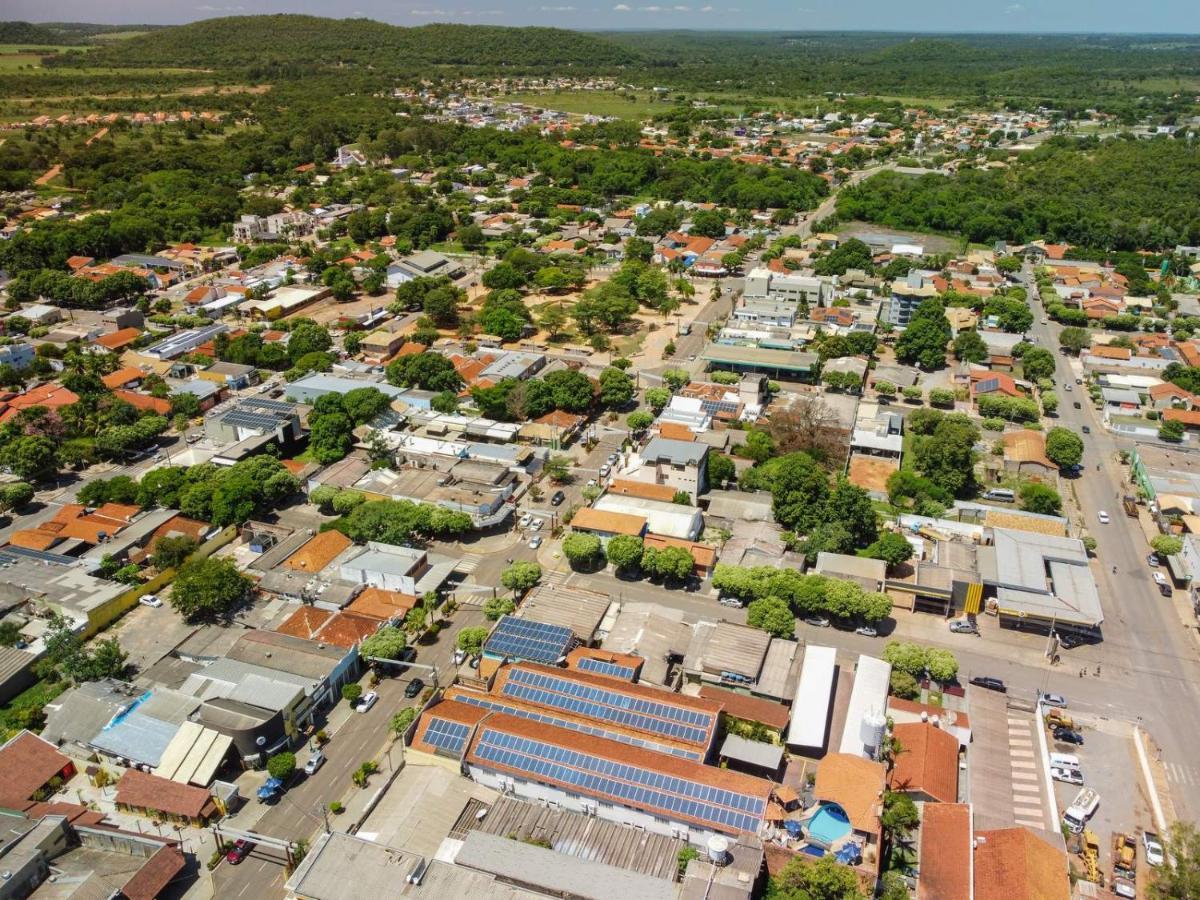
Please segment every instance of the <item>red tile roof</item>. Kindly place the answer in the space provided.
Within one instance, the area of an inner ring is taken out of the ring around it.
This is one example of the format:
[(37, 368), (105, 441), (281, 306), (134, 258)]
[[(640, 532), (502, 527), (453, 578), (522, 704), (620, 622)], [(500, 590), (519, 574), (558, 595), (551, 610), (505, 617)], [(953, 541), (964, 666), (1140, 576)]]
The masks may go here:
[(139, 328), (128, 327), (95, 338), (93, 343), (114, 351), (125, 347), (139, 339), (143, 333)]
[(703, 683), (700, 688), (700, 696), (723, 704), (725, 713), (742, 720), (762, 723), (778, 730), (785, 728), (789, 724), (790, 710), (785, 706), (777, 702), (755, 697)]
[(414, 595), (374, 587), (366, 587), (345, 609), (362, 616), (384, 621), (403, 616), (416, 605), (417, 599)]
[(175, 845), (166, 845), (159, 849), (139, 868), (137, 872), (121, 889), (120, 895), (128, 900), (154, 900), (161, 895), (169, 883), (180, 874), (186, 865), (184, 854)]
[(24, 808), (36, 792), (57, 775), (72, 767), (72, 761), (60, 752), (49, 742), (28, 731), (22, 731), (0, 749), (0, 805), (18, 809)]
[(6, 422), (22, 410), (35, 406), (42, 406), (55, 409), (71, 405), (79, 400), (78, 396), (57, 382), (49, 382), (30, 389), (24, 393), (8, 396), (0, 401), (0, 423)]
[(940, 802), (955, 804), (958, 800), (958, 759), (959, 743), (956, 737), (927, 723), (894, 724), (893, 733), (901, 748), (890, 776), (890, 785), (893, 790), (922, 793)]
[(1200, 410), (1172, 409), (1163, 410), (1163, 419), (1167, 421), (1177, 421), (1189, 427), (1200, 426)]
[(855, 830), (875, 834), (879, 829), (879, 822), (885, 778), (885, 768), (883, 764), (852, 755), (840, 753), (830, 753), (823, 758), (818, 767), (813, 793), (814, 799), (837, 803), (845, 812)]
[(922, 819), (919, 834), (921, 849), (921, 870), (917, 888), (917, 900), (969, 900), (971, 893), (971, 860), (972, 848), (971, 811), (969, 805), (954, 803), (928, 803), (923, 806)]
[(323, 569), (341, 553), (354, 543), (339, 531), (331, 530), (315, 535), (285, 560), (284, 565), (298, 571), (315, 573)]
[(111, 390), (119, 388), (129, 383), (142, 380), (147, 376), (139, 369), (132, 367), (124, 367), (101, 377), (102, 383)]
[(118, 389), (113, 392), (114, 396), (124, 402), (138, 409), (152, 412), (158, 415), (167, 416), (171, 410), (171, 404), (168, 400), (128, 390)]
[(115, 799), (117, 804), (137, 809), (144, 809), (187, 818), (206, 818), (217, 810), (207, 790), (142, 772), (136, 769), (128, 769), (118, 782)]

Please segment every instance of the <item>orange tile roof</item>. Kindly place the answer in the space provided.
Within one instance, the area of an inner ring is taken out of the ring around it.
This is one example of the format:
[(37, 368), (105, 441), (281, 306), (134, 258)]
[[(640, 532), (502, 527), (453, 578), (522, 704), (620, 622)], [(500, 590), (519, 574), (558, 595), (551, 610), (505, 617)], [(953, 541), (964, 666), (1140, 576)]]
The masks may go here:
[(570, 523), (573, 528), (636, 536), (643, 534), (647, 523), (645, 517), (622, 513), (602, 511), (591, 507), (584, 507), (576, 512)]
[(608, 492), (617, 495), (641, 497), (641, 498), (671, 502), (675, 494), (675, 489), (669, 486), (635, 481), (624, 479), (615, 479), (609, 485)]
[(840, 753), (829, 753), (823, 758), (818, 767), (813, 793), (814, 799), (837, 803), (845, 811), (854, 829), (872, 834), (878, 831), (885, 777), (885, 768), (883, 764), (848, 754)]
[(111, 390), (118, 388), (135, 381), (139, 381), (147, 376), (141, 370), (133, 367), (124, 367), (113, 372), (107, 375), (102, 376), (101, 380), (103, 384)]
[(1200, 345), (1192, 341), (1184, 341), (1176, 344), (1176, 347), (1182, 359), (1188, 366), (1195, 367), (1200, 367)]
[(938, 802), (955, 803), (958, 799), (958, 739), (947, 732), (928, 723), (904, 723), (894, 725), (893, 734), (901, 748), (890, 776), (890, 787), (895, 790), (925, 793)]
[(328, 644), (349, 649), (375, 633), (381, 626), (379, 619), (345, 612), (340, 612), (333, 615), (317, 633), (317, 639)]
[(694, 435), (690, 429), (685, 425), (678, 423), (666, 422), (659, 425), (659, 434), (664, 438), (673, 439), (688, 442), (694, 441)]
[(315, 573), (321, 571), (337, 556), (352, 545), (352, 541), (339, 531), (330, 530), (316, 535), (285, 560), (284, 565), (298, 571)]
[(10, 545), (27, 549), (43, 551), (47, 550), (62, 539), (60, 535), (53, 532), (37, 529), (16, 531), (10, 534), (9, 543)]
[(566, 429), (572, 429), (578, 427), (581, 423), (585, 421), (585, 417), (556, 409), (534, 420), (536, 424), (546, 425)]
[(921, 846), (921, 870), (917, 888), (917, 900), (969, 900), (971, 893), (971, 858), (972, 850), (971, 811), (969, 805), (954, 803), (927, 803), (923, 807), (919, 838)]
[(660, 550), (670, 547), (677, 547), (688, 551), (692, 557), (695, 565), (707, 569), (712, 567), (716, 560), (716, 549), (708, 545), (671, 537), (654, 534), (647, 534), (644, 539), (644, 546)]
[(1167, 421), (1177, 421), (1187, 426), (1200, 426), (1200, 410), (1172, 409), (1163, 410), (1163, 419)]
[(1132, 352), (1129, 348), (1105, 346), (1097, 346), (1091, 348), (1088, 352), (1093, 356), (1101, 358), (1125, 361), (1131, 360)]
[(1068, 900), (1071, 892), (1066, 854), (1023, 826), (989, 831), (977, 831), (974, 858), (974, 900)]
[(162, 398), (158, 398), (128, 390), (118, 389), (113, 392), (115, 397), (139, 409), (151, 411), (158, 415), (166, 415), (170, 413), (171, 409), (170, 401)]
[(10, 396), (0, 402), (0, 423), (8, 421), (22, 410), (35, 406), (42, 406), (55, 409), (71, 405), (79, 400), (80, 397), (57, 382), (49, 382), (30, 389), (22, 393)]
[(759, 722), (781, 731), (789, 724), (790, 710), (780, 703), (728, 690), (708, 684), (701, 683), (700, 696), (722, 703), (726, 714), (746, 721)]
[(129, 327), (102, 335), (94, 339), (93, 343), (111, 350), (118, 350), (138, 340), (143, 332), (137, 328)]
[(367, 587), (346, 607), (347, 611), (384, 621), (403, 616), (416, 605), (417, 600), (415, 596), (374, 587)]
[(320, 630), (334, 614), (330, 611), (307, 605), (301, 605), (297, 610), (275, 629), (277, 632), (309, 640), (314, 639)]
[(189, 818), (208, 817), (217, 811), (208, 790), (173, 781), (134, 769), (128, 769), (118, 783), (115, 800), (118, 804), (140, 809), (146, 809)]

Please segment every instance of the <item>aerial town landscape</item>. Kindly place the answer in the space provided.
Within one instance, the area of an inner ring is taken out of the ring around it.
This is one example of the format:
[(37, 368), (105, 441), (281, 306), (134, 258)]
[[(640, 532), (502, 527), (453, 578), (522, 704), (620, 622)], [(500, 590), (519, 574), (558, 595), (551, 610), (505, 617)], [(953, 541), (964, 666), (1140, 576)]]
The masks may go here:
[[(903, 31), (800, 30), (634, 30), (630, 6), (565, 28), (248, 15), (205, 5), (158, 26), (118, 3), (54, 22), (0, 24), (0, 899), (512, 898), (780, 900), (1200, 900), (1200, 345), (1200, 37), (1076, 26), (1077, 33), (926, 31), (921, 14)], [(674, 6), (683, 29), (704, 11)], [(441, 21), (470, 11), (411, 11)]]

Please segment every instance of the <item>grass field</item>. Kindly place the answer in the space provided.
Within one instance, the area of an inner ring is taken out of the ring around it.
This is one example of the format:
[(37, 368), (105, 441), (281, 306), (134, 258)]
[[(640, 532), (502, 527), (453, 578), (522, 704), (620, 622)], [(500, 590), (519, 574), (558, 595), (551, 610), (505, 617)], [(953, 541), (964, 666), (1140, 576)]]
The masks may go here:
[(497, 98), (501, 102), (517, 102), (578, 115), (610, 116), (634, 120), (647, 119), (655, 113), (670, 110), (675, 104), (668, 101), (656, 100), (648, 94), (636, 94), (632, 92), (602, 91), (563, 91), (559, 92), (531, 93), (507, 95)]

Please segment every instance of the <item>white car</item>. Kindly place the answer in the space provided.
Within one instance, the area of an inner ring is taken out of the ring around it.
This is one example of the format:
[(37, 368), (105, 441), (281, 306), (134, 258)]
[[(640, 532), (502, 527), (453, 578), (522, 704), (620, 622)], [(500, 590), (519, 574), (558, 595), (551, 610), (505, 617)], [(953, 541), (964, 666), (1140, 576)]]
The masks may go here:
[(1151, 866), (1160, 866), (1164, 863), (1165, 859), (1163, 847), (1155, 833), (1147, 831), (1143, 833), (1143, 843), (1147, 863)]
[(305, 763), (304, 768), (305, 774), (311, 776), (325, 763), (326, 759), (325, 754), (320, 750), (316, 750)]
[(1098, 512), (1098, 519), (1101, 524), (1109, 524), (1110, 520), (1108, 513), (1102, 510)]
[(356, 708), (359, 713), (366, 713), (377, 703), (379, 696), (376, 691), (370, 691), (362, 695)]
[(164, 606), (162, 602), (155, 594), (151, 593), (139, 597), (139, 604), (147, 606), (157, 608)]
[(1044, 693), (1041, 695), (1044, 703), (1048, 705), (1063, 708), (1065, 708), (1069, 705), (1066, 699), (1062, 694), (1048, 693)]
[(1158, 586), (1163, 587), (1169, 586), (1169, 583), (1165, 576), (1159, 571), (1152, 572), (1153, 579)]
[(606, 464), (602, 464), (599, 469), (599, 473), (601, 477), (607, 476), (611, 470), (610, 465)]
[(519, 521), (520, 527), (525, 528), (529, 526), (533, 518), (532, 514), (526, 513)]
[(1051, 775), (1054, 780), (1074, 785), (1083, 785), (1085, 781), (1081, 771), (1078, 769), (1061, 766), (1052, 766), (1050, 769)]
[(543, 542), (543, 537), (540, 535), (535, 535), (528, 543), (529, 548), (537, 550), (536, 549), (540, 547)]
[(533, 519), (529, 526), (533, 531), (538, 531), (543, 527), (544, 523), (543, 519), (537, 518), (539, 519)]

